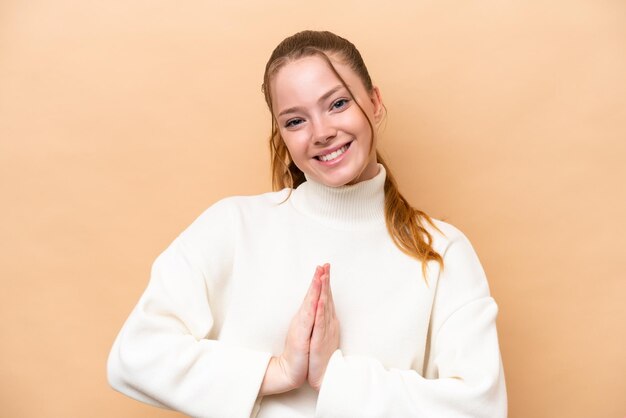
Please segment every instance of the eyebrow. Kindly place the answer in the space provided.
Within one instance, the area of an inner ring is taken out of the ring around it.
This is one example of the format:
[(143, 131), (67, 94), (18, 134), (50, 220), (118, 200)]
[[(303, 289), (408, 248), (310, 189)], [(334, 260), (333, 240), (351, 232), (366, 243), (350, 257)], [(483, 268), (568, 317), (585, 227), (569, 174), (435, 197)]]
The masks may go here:
[[(320, 103), (324, 101), (339, 90), (345, 87), (343, 86), (345, 85), (339, 84), (331, 89), (325, 93), (318, 99), (318, 103)], [(282, 111), (278, 114), (278, 118), (279, 117), (285, 114), (292, 113), (296, 113), (299, 109), (300, 111), (300, 107), (292, 107)]]

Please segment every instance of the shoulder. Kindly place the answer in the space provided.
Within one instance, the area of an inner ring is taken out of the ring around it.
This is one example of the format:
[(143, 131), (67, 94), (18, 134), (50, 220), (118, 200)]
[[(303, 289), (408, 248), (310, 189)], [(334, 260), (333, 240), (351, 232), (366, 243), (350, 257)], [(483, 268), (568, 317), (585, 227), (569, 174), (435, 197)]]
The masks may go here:
[(202, 237), (210, 233), (226, 232), (232, 233), (236, 227), (249, 218), (259, 219), (259, 217), (265, 217), (276, 210), (276, 208), (285, 207), (281, 203), (285, 201), (289, 194), (289, 189), (284, 189), (280, 191), (246, 196), (233, 196), (222, 198), (211, 205), (200, 214), (186, 229), (183, 233), (183, 235)]
[[(433, 243), (433, 248), (443, 257), (443, 269), (438, 284), (438, 288), (443, 290), (452, 300), (457, 296), (460, 300), (473, 299), (489, 296), (489, 288), (485, 273), (476, 251), (467, 236), (458, 228), (444, 221), (433, 219), (434, 227), (429, 225)], [(457, 295), (452, 298), (452, 294)]]
[(269, 192), (256, 195), (239, 195), (226, 197), (219, 200), (210, 206), (197, 218), (195, 222), (205, 222), (217, 218), (224, 220), (227, 218), (232, 218), (234, 214), (258, 210), (266, 210), (274, 208), (282, 203), (288, 197), (290, 189), (284, 189), (276, 192)]
[(443, 256), (452, 245), (456, 243), (468, 244), (471, 247), (469, 240), (465, 234), (457, 227), (447, 222), (435, 218), (431, 218), (432, 224), (425, 220), (422, 221), (423, 226), (431, 236), (433, 249)]
[(216, 245), (225, 246), (232, 244), (236, 231), (240, 229), (245, 218), (255, 218), (262, 217), (274, 207), (278, 207), (288, 195), (289, 189), (279, 191), (247, 196), (233, 196), (222, 198), (208, 207), (181, 232), (178, 237), (183, 244), (190, 248), (202, 248), (214, 242)]
[(284, 202), (289, 196), (291, 189), (286, 188), (275, 192), (270, 192), (254, 195), (240, 195), (224, 198), (215, 203), (214, 205), (230, 207), (232, 209), (237, 208), (242, 209), (255, 208), (259, 209), (264, 208), (272, 208)]

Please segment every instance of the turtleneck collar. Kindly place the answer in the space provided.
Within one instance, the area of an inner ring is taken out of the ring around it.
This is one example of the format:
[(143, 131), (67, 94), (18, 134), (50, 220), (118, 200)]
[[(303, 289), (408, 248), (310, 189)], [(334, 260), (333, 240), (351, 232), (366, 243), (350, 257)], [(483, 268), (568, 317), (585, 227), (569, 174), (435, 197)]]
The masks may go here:
[(385, 225), (384, 206), (384, 185), (386, 177), (386, 172), (383, 166), (379, 163), (379, 172), (374, 178), (360, 182), (356, 184), (337, 187), (331, 187), (315, 181), (307, 176), (307, 180), (295, 189), (289, 199), (296, 210), (327, 225), (347, 229), (355, 229)]

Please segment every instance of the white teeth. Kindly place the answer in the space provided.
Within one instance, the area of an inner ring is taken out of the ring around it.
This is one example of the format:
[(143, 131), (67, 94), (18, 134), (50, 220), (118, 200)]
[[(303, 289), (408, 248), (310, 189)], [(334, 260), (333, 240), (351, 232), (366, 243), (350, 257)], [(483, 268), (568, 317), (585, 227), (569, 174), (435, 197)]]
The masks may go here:
[(319, 157), (320, 160), (325, 162), (330, 161), (336, 158), (344, 153), (348, 148), (348, 144), (345, 145), (339, 149), (333, 152)]

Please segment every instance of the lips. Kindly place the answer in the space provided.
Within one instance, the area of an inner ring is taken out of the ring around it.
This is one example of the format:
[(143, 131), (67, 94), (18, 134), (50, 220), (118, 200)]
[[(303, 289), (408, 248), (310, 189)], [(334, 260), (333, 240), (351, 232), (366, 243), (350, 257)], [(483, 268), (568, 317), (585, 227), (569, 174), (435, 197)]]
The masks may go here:
[(316, 159), (323, 162), (330, 162), (334, 160), (340, 156), (347, 151), (351, 144), (351, 142), (348, 143), (338, 148), (336, 148), (330, 151), (320, 155), (315, 156)]

